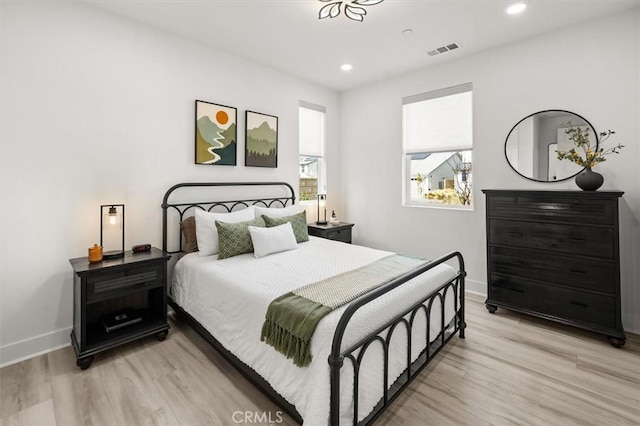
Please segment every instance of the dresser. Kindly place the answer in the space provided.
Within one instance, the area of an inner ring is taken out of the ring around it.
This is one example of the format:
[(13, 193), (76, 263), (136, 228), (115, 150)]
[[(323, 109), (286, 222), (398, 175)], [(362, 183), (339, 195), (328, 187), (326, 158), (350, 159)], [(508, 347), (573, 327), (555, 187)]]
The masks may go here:
[(626, 340), (621, 320), (618, 199), (622, 196), (622, 192), (483, 190), (486, 196), (487, 269), (488, 295), (485, 306), (491, 314), (501, 307), (593, 331), (606, 335), (614, 347), (622, 347)]

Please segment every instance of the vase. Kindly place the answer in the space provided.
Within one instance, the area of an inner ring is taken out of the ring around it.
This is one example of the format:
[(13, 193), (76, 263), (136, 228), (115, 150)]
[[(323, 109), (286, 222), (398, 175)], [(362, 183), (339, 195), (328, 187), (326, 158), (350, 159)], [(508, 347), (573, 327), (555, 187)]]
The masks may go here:
[(604, 177), (600, 174), (596, 172), (592, 171), (590, 167), (586, 167), (585, 169), (576, 176), (575, 181), (576, 185), (580, 188), (585, 191), (594, 191), (601, 187), (604, 181)]

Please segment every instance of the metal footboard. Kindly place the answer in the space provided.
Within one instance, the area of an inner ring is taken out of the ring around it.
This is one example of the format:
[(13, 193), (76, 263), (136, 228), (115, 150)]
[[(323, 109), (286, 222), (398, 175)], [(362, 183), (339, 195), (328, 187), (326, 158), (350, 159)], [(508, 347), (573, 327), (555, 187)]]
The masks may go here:
[[(465, 337), (465, 319), (464, 282), (466, 274), (462, 255), (458, 252), (452, 252), (397, 278), (385, 285), (368, 293), (350, 304), (345, 311), (339, 321), (334, 335), (331, 352), (329, 357), (331, 390), (330, 403), (330, 424), (338, 426), (340, 421), (340, 383), (341, 371), (345, 359), (349, 359), (353, 366), (354, 373), (353, 384), (353, 425), (369, 424), (379, 417), (383, 412), (458, 331), (461, 339)], [(460, 268), (453, 279), (443, 284), (424, 298), (386, 323), (352, 346), (342, 350), (342, 341), (350, 320), (357, 311), (365, 305), (423, 273), (456, 257)], [(370, 414), (358, 423), (359, 369), (366, 350), (375, 342), (379, 342), (382, 346), (384, 359), (383, 384), (383, 397)], [(402, 323), (407, 331), (407, 367), (393, 384), (389, 387), (389, 344), (394, 332)], [(412, 329), (416, 316), (422, 310), (426, 315), (426, 346), (416, 360), (412, 362)], [(441, 309), (441, 331), (435, 339), (430, 337), (431, 311), (437, 299)], [(445, 325), (445, 300), (452, 295), (454, 299), (454, 318)]]

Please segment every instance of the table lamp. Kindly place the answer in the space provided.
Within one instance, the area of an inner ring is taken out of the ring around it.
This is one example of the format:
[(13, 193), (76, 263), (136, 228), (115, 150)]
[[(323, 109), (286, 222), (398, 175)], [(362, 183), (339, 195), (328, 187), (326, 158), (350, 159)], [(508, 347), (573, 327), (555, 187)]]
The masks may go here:
[(104, 247), (104, 243), (105, 237), (109, 237), (109, 243), (112, 244), (116, 234), (121, 234), (120, 242), (122, 246), (120, 250), (103, 251), (103, 260), (114, 259), (124, 257), (124, 243), (125, 239), (124, 216), (125, 207), (124, 204), (110, 204), (108, 205), (101, 205), (101, 218), (100, 245)]

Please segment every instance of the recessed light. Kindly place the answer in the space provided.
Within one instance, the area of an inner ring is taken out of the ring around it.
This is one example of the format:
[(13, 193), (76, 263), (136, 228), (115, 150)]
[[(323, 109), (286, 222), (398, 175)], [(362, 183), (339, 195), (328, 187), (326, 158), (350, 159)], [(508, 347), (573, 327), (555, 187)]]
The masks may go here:
[(513, 15), (518, 14), (524, 11), (527, 7), (526, 3), (520, 2), (511, 5), (506, 8), (506, 13), (510, 15)]
[(411, 36), (413, 34), (413, 30), (409, 28), (402, 30), (402, 34), (406, 36)]
[(346, 63), (347, 64), (342, 64), (340, 68), (344, 71), (349, 71), (354, 67), (350, 64)]

